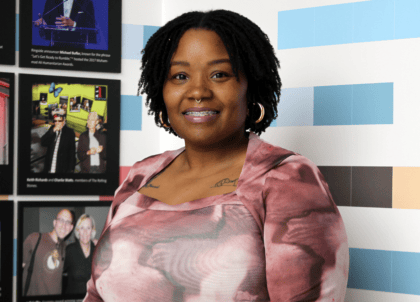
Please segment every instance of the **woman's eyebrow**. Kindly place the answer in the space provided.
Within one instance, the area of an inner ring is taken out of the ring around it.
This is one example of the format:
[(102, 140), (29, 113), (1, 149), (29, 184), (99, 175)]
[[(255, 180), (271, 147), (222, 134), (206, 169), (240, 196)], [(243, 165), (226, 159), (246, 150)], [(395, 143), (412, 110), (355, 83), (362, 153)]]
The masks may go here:
[[(206, 64), (210, 66), (214, 65), (226, 63), (229, 63), (230, 65), (230, 59), (226, 58), (227, 59), (220, 59), (211, 61)], [(190, 66), (190, 63), (186, 61), (172, 61), (170, 64), (170, 66), (177, 66), (175, 65), (184, 66)]]
[(225, 63), (230, 63), (228, 64), (232, 63), (229, 61), (231, 60), (227, 58), (225, 59), (220, 59), (212, 61), (208, 63), (209, 66), (214, 65)]
[(180, 65), (181, 66), (190, 66), (190, 63), (189, 63), (185, 61), (172, 61), (170, 64), (170, 66)]

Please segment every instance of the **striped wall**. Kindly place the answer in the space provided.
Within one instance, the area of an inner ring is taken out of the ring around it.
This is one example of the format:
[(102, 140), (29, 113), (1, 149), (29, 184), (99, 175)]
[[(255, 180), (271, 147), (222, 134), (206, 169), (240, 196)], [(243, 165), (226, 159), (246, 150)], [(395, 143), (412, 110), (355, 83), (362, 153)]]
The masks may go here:
[[(122, 73), (118, 75), (55, 71), (50, 74), (90, 77), (107, 77), (122, 80), (121, 115), (120, 182), (124, 179), (133, 163), (151, 155), (182, 146), (182, 142), (156, 128), (144, 105), (145, 95), (137, 96), (141, 51), (148, 38), (165, 22), (186, 11), (222, 8), (237, 11), (257, 23), (268, 35), (280, 60), (283, 86), (278, 118), (261, 137), (267, 141), (298, 152), (313, 160), (324, 174), (345, 223), (350, 245), (350, 271), (346, 302), (409, 302), (420, 301), (420, 184), (420, 130), (418, 126), (420, 107), (420, 94), (417, 87), (420, 80), (420, 0), (341, 0), (283, 1), (261, 0), (257, 10), (254, 2), (216, 0), (210, 1), (178, 0), (123, 0)], [(14, 196), (3, 197), (18, 200), (45, 200), (46, 197)], [(6, 72), (24, 72), (19, 67), (0, 67)], [(96, 196), (83, 199), (110, 200), (111, 196)], [(39, 70), (24, 70), (25, 73), (39, 73)], [(52, 196), (51, 200), (66, 199), (61, 196)]]
[(344, 85), (298, 88), (289, 88), (283, 89), (280, 102), (278, 108), (279, 118), (272, 123), (271, 126), (316, 126), (339, 125), (356, 125), (379, 124), (393, 124), (393, 83), (376, 83), (372, 84)]
[(319, 46), (381, 41), (386, 40), (394, 40), (420, 37), (420, 20), (418, 17), (420, 13), (420, 3), (416, 0), (372, 0), (368, 1), (331, 5), (294, 10), (282, 11), (278, 12), (278, 49), (286, 49)]

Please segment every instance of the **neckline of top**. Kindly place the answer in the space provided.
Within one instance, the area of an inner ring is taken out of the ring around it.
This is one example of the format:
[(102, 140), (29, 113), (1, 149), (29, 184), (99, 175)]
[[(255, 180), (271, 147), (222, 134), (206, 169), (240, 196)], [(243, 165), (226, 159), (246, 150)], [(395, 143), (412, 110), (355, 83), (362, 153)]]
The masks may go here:
[(160, 173), (165, 169), (177, 158), (185, 151), (185, 146), (177, 150), (171, 151), (172, 153), (159, 167), (156, 171), (144, 179), (139, 187), (136, 191), (137, 193), (152, 201), (157, 202), (164, 204), (168, 206), (174, 207), (185, 204), (190, 204), (195, 202), (199, 202), (204, 200), (218, 198), (232, 194), (236, 194), (242, 183), (244, 172), (245, 171), (244, 167), (246, 167), (249, 162), (251, 157), (251, 153), (255, 151), (249, 147), (253, 145), (251, 141), (254, 141), (259, 136), (250, 131), (248, 144), (244, 164), (240, 174), (238, 180), (236, 189), (233, 191), (228, 193), (222, 194), (213, 195), (193, 200), (179, 204), (171, 205), (161, 201), (157, 199), (141, 193), (138, 191), (154, 177)]

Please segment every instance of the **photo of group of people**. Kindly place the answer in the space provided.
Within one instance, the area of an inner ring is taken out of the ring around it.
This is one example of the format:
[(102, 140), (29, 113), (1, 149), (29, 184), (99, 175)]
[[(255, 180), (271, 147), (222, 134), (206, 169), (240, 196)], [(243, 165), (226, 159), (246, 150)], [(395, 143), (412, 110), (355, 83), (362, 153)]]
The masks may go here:
[(13, 189), (13, 123), (14, 109), (14, 75), (7, 73), (0, 73), (0, 195), (12, 193)]
[[(119, 184), (114, 174), (118, 175), (119, 163), (119, 95), (120, 85), (119, 81), (75, 78), (45, 77), (45, 81), (29, 75), (20, 75), (21, 88), (23, 92), (20, 96), (23, 101), (20, 104), (20, 115), (25, 122), (27, 127), (21, 127), (21, 132), (19, 146), (29, 146), (28, 150), (23, 147), (19, 149), (20, 154), (19, 163), (24, 165), (23, 187), (36, 189), (46, 183), (42, 180), (36, 181), (41, 176), (54, 182), (54, 188), (61, 183), (72, 182), (73, 186), (85, 186), (91, 189), (97, 185), (107, 186), (108, 181)], [(90, 194), (105, 194), (98, 192), (94, 193), (90, 190)]]
[(5, 302), (12, 301), (13, 269), (13, 231), (14, 233), (13, 220), (14, 206), (13, 201), (7, 200), (9, 201), (1, 201), (0, 204), (0, 302)]
[[(107, 129), (107, 100), (95, 100), (95, 86), (79, 84), (57, 84), (57, 88), (53, 88), (56, 83), (34, 85), (32, 88), (33, 102), (32, 106), (33, 110), (31, 136), (31, 172), (36, 173), (106, 173)], [(68, 95), (53, 94), (54, 89), (59, 89)], [(91, 99), (80, 96), (74, 96), (78, 93), (89, 95)], [(52, 92), (46, 93), (48, 89)]]
[(86, 294), (86, 284), (90, 278), (93, 253), (108, 214), (110, 202), (19, 202), (18, 207), (19, 223), (18, 230), (19, 254), (18, 267), (18, 301), (27, 301), (43, 299), (48, 300), (61, 299), (82, 299)]
[(21, 0), (20, 13), (20, 67), (27, 67), (92, 71), (115, 72), (121, 72), (121, 0), (63, 0), (39, 0), (25, 1)]

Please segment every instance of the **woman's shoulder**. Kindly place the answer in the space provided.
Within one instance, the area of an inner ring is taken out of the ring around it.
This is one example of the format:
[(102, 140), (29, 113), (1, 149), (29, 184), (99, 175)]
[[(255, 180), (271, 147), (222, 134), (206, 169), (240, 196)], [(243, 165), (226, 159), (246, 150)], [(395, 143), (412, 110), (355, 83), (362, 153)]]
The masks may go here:
[(127, 198), (140, 189), (140, 187), (144, 185), (147, 180), (168, 165), (169, 165), (172, 160), (183, 151), (183, 148), (171, 151), (167, 151), (161, 154), (153, 155), (135, 163), (131, 168), (126, 178), (125, 179), (116, 191), (113, 206), (116, 206), (122, 202)]

